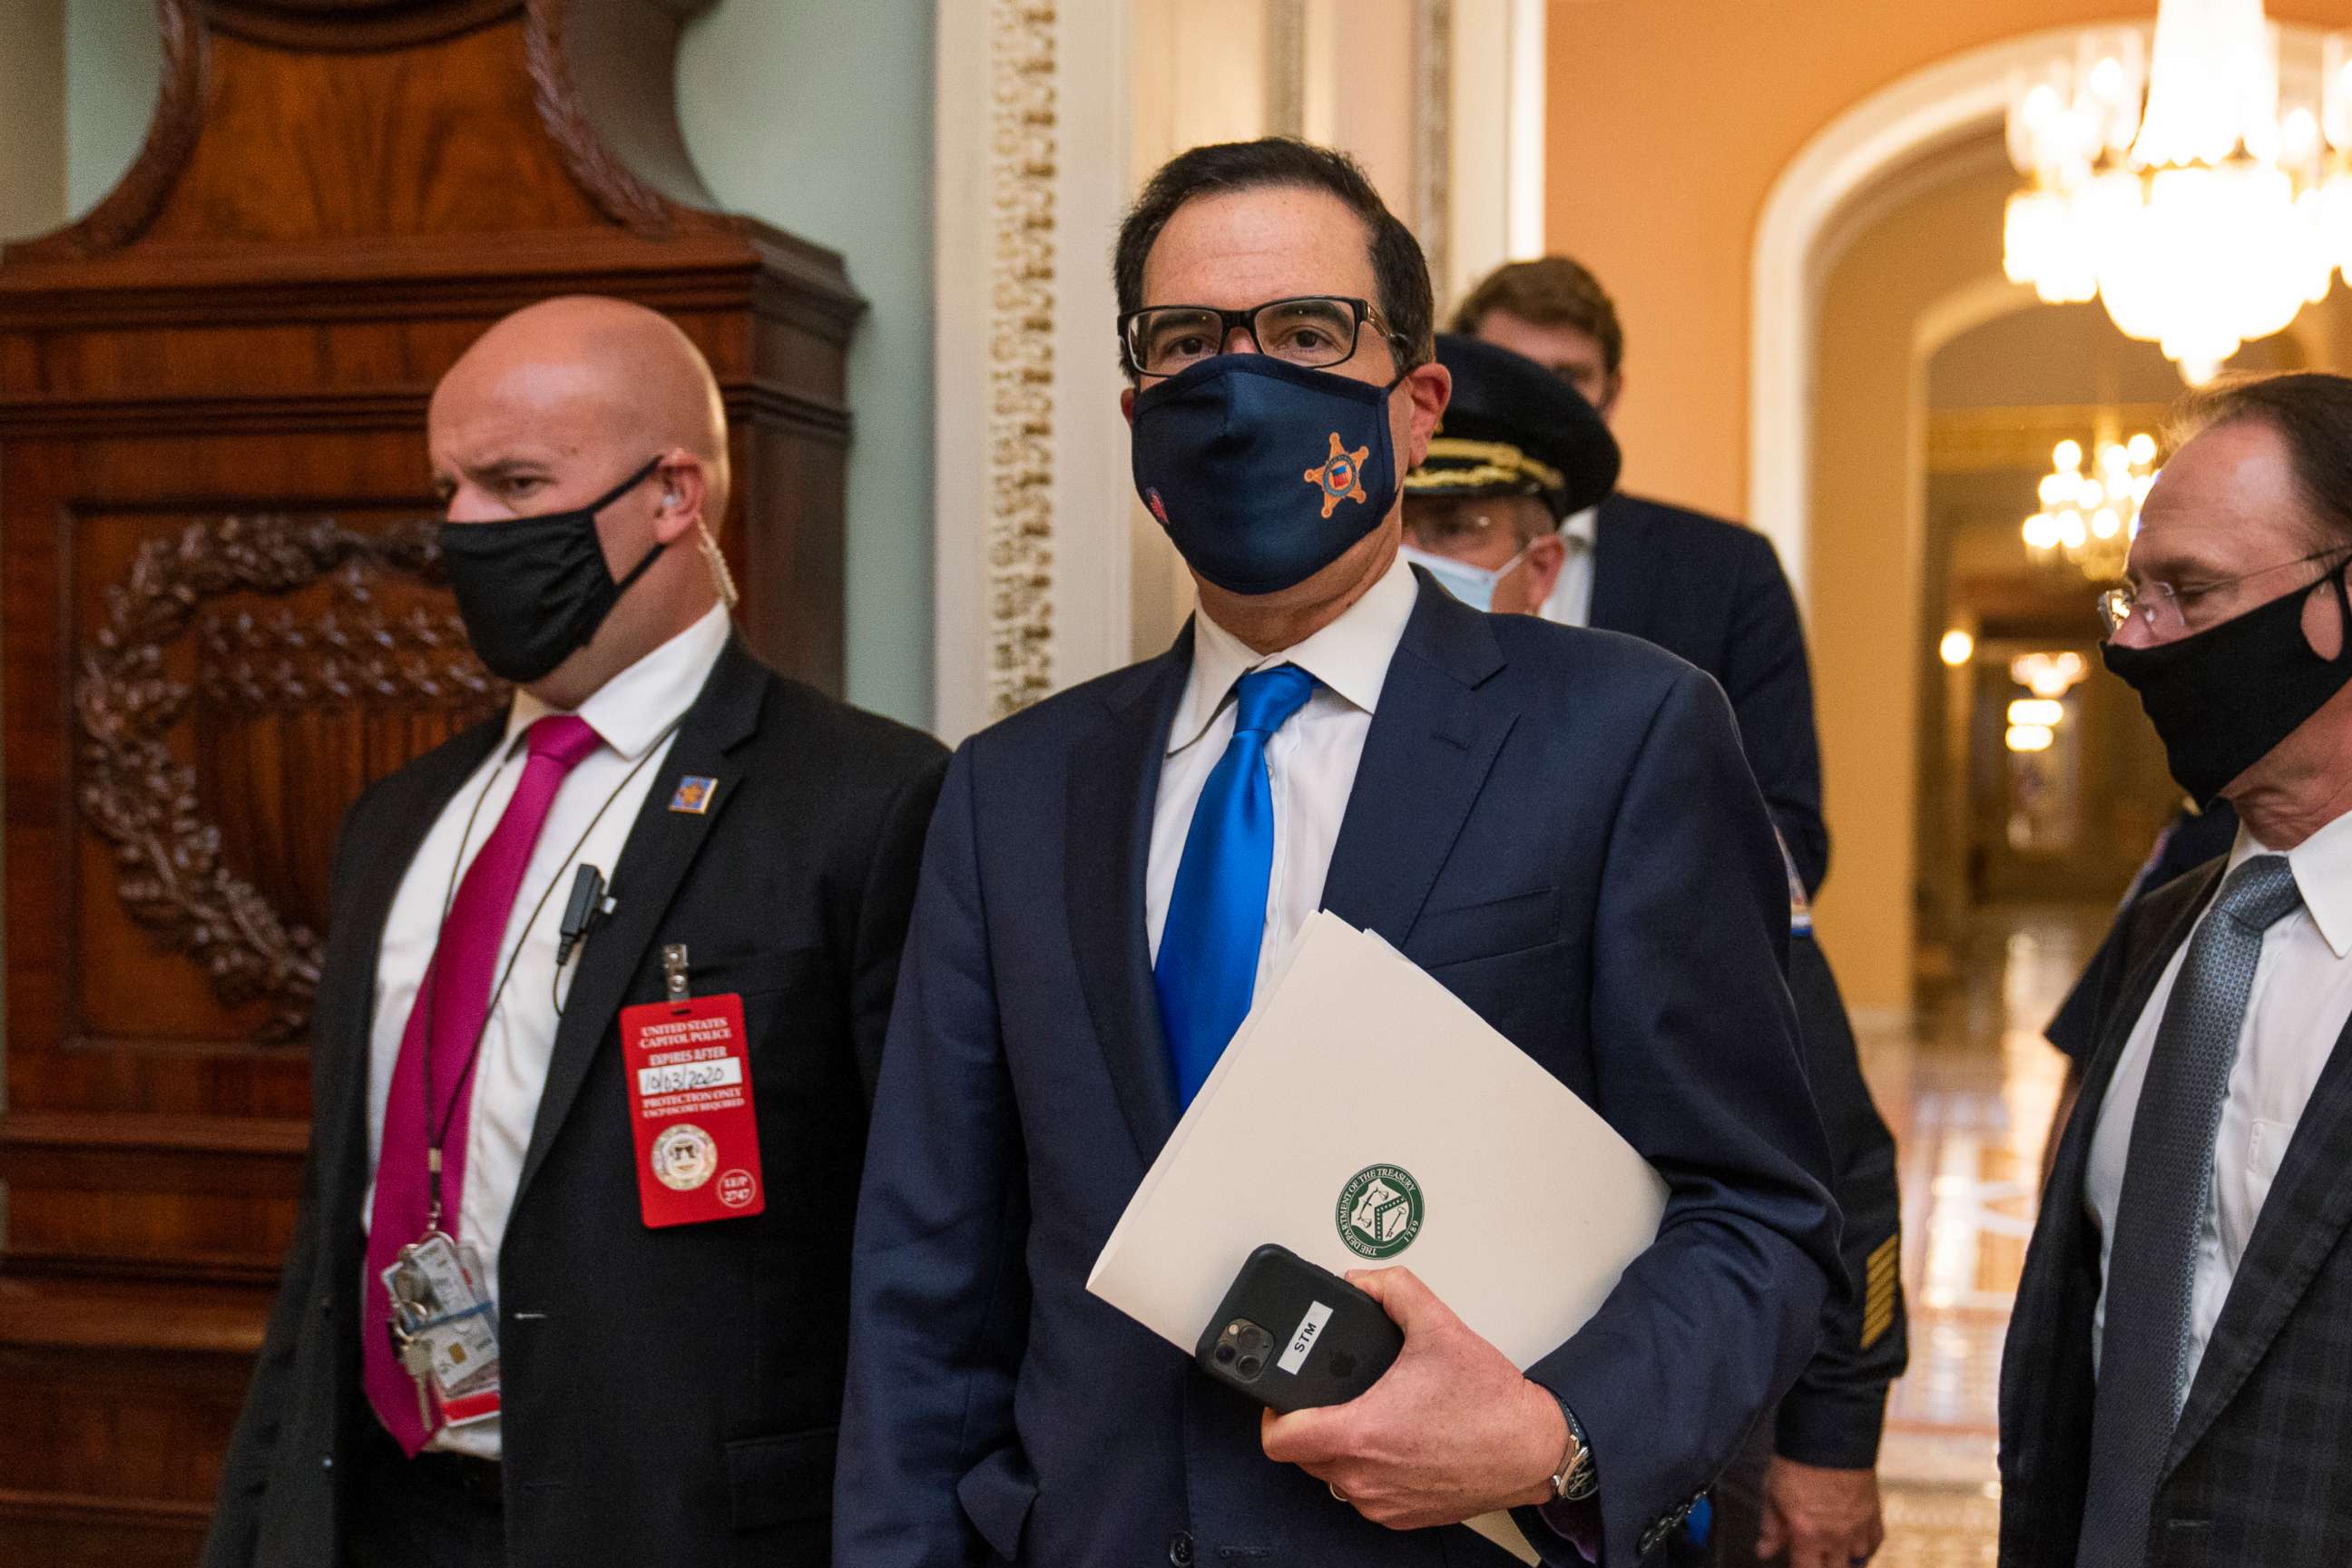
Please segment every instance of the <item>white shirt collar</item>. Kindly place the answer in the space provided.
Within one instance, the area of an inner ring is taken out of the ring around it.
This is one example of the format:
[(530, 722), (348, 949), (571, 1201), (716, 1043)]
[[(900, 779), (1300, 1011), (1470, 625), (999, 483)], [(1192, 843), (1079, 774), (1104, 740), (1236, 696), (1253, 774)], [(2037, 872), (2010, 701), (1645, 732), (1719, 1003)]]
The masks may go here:
[[(2322, 938), (2339, 960), (2352, 955), (2352, 811), (2327, 824), (2286, 855), (2301, 896)], [(2233, 870), (2247, 859), (2271, 852), (2242, 826), (2225, 870)]]
[(1589, 551), (1597, 541), (1597, 504), (1571, 514), (1560, 523), (1559, 531), (1563, 539), (1577, 542)]
[(1420, 585), (1401, 556), (1374, 584), (1337, 619), (1292, 647), (1260, 656), (1203, 612), (1194, 616), (1192, 662), (1186, 687), (1169, 735), (1167, 750), (1171, 756), (1199, 739), (1230, 697), (1241, 677), (1256, 669), (1288, 663), (1304, 669), (1326, 688), (1369, 715), (1375, 710), (1388, 669), (1417, 601)]
[[(667, 732), (698, 696), (732, 634), (729, 612), (722, 601), (690, 626), (606, 681), (576, 710), (607, 745), (625, 760), (635, 762)], [(517, 689), (510, 707), (506, 742), (508, 748), (534, 721), (557, 710), (526, 690)]]

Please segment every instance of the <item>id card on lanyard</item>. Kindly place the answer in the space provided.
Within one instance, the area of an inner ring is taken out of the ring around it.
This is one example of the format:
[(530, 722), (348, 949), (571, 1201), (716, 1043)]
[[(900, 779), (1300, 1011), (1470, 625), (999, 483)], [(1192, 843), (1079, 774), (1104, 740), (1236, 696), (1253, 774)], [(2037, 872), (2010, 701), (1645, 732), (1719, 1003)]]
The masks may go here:
[(675, 944), (663, 949), (667, 999), (622, 1009), (619, 1017), (643, 1220), (651, 1228), (754, 1215), (763, 1211), (765, 1200), (741, 997), (737, 993), (692, 997), (687, 992), (687, 948)]

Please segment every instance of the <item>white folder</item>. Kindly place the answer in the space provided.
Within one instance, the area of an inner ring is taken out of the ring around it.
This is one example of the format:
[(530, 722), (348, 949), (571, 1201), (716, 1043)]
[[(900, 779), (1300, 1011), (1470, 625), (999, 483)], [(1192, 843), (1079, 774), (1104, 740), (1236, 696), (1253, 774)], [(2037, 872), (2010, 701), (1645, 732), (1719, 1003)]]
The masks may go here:
[[(1523, 1370), (1569, 1339), (1604, 1301), (1626, 1266), (1655, 1239), (1668, 1189), (1654, 1170), (1579, 1097), (1386, 942), (1322, 911), (1302, 929), (1282, 976), (1250, 1013), (1122, 1215), (1089, 1276), (1087, 1289), (1190, 1354), (1250, 1252), (1273, 1241), (1338, 1274), (1357, 1268), (1408, 1266), (1473, 1329)], [(1528, 1563), (1538, 1561), (1506, 1514), (1468, 1522)]]

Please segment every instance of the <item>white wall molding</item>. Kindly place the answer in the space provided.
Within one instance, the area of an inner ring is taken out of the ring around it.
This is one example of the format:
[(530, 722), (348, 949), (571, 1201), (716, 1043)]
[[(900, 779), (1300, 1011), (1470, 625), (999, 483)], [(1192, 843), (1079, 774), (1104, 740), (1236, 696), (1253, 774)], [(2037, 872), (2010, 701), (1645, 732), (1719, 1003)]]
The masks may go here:
[[(1373, 93), (1349, 75), (1345, 0), (1221, 0), (1214, 14), (1243, 32), (1189, 43), (1171, 0), (937, 0), (936, 226), (935, 714), (937, 730), (952, 742), (1041, 697), (1130, 660), (1139, 633), (1152, 645), (1189, 602), (1189, 582), (1169, 573), (1165, 542), (1133, 506), (1128, 433), (1120, 414), (1110, 250), (1139, 168), (1193, 142), (1287, 128), (1345, 143), (1349, 112), (1382, 129), (1411, 123), (1412, 182), (1391, 171), (1438, 269), (1439, 301), (1542, 236), (1542, 0), (1412, 0), (1390, 14), (1404, 61)], [(1381, 143), (1392, 163), (1406, 141)], [(1160, 74), (1138, 77), (1131, 55)]]
[(1549, 62), (1546, 0), (1511, 0), (1507, 43), (1508, 77), (1506, 247), (1503, 260), (1540, 257), (1546, 251), (1546, 174)]
[(952, 741), (1070, 682), (1126, 661), (1128, 541), (1123, 520), (1102, 508), (1107, 449), (1125, 457), (1111, 349), (1108, 247), (1125, 189), (1127, 133), (1125, 4), (1055, 5), (1049, 0), (940, 0), (938, 11), (936, 427), (936, 728)]
[(1451, 0), (1443, 10), (1423, 13), (1443, 30), (1443, 94), (1424, 89), (1423, 152), (1444, 165), (1444, 183), (1434, 203), (1423, 198), (1440, 243), (1428, 244), (1441, 326), (1457, 300), (1499, 264), (1543, 254), (1545, 99), (1544, 10), (1538, 0)]
[[(1759, 220), (1751, 258), (1748, 517), (1776, 544), (1801, 605), (1809, 597), (1811, 470), (1820, 290), (1830, 237), (1851, 202), (1867, 196), (1875, 183), (1938, 148), (2001, 125), (2012, 74), (2074, 58), (2083, 26), (2065, 26), (2000, 40), (1921, 68), (1856, 103), (1811, 139), (1775, 181)], [(2281, 25), (2284, 65), (2294, 69), (2317, 52), (2320, 30), (2299, 25)]]
[(1815, 135), (1785, 167), (1769, 195), (1757, 227), (1751, 274), (1748, 519), (1775, 543), (1801, 605), (1810, 596), (1809, 515), (1822, 238), (1847, 205), (1908, 161), (2000, 123), (2005, 114), (2011, 75), (2059, 58), (2072, 59), (2079, 27), (2052, 29), (1970, 50), (1911, 73), (1859, 102)]

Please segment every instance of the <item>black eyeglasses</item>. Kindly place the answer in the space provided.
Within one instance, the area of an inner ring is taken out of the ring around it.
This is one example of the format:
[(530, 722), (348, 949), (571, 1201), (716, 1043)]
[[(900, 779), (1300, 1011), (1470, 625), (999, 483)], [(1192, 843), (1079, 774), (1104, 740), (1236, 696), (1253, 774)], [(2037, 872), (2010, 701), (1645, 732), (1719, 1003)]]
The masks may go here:
[(1128, 365), (1140, 375), (1171, 376), (1221, 353), (1235, 330), (1246, 332), (1259, 352), (1303, 368), (1326, 368), (1344, 363), (1356, 353), (1362, 326), (1368, 322), (1394, 347), (1400, 365), (1405, 359), (1403, 341), (1391, 329), (1375, 304), (1358, 297), (1307, 296), (1278, 300), (1237, 311), (1189, 304), (1152, 307), (1126, 313), (1118, 321)]

